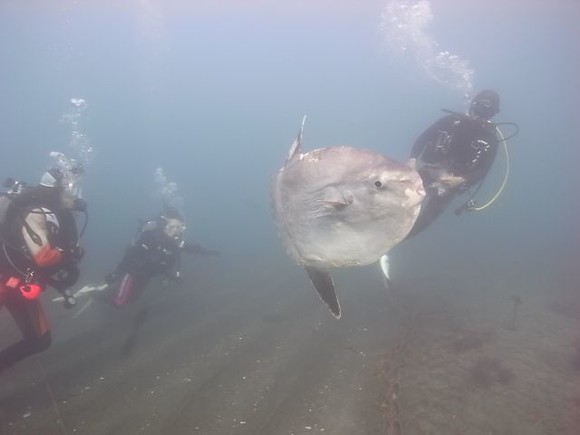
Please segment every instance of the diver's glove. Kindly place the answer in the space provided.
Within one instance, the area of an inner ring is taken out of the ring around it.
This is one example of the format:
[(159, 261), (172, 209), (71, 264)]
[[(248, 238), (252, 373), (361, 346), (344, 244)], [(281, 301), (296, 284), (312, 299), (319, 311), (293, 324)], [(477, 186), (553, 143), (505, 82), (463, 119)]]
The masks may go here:
[(461, 176), (457, 176), (450, 174), (445, 174), (440, 177), (438, 181), (444, 186), (448, 189), (459, 190), (466, 186), (466, 182), (465, 178)]

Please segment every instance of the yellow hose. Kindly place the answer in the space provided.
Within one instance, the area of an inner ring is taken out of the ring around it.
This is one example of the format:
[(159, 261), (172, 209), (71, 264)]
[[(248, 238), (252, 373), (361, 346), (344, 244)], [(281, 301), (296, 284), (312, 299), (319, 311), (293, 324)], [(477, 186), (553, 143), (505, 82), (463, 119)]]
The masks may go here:
[(491, 205), (502, 193), (506, 185), (508, 180), (510, 167), (509, 156), (507, 145), (505, 138), (503, 134), (498, 126), (495, 127), (503, 145), (504, 150), (506, 159), (506, 169), (502, 183), (499, 189), (496, 193), (488, 202), (481, 206), (475, 207), (471, 207), (467, 210), (472, 211), (479, 211), (484, 209)]

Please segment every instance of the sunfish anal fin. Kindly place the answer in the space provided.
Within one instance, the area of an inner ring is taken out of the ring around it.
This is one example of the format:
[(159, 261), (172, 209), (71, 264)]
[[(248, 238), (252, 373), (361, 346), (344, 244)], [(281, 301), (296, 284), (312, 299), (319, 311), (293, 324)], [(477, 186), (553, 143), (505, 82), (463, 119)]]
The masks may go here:
[(304, 267), (309, 276), (322, 301), (326, 303), (332, 314), (337, 319), (341, 317), (340, 306), (336, 294), (332, 279), (329, 273), (312, 267)]
[(385, 254), (380, 258), (379, 262), (381, 270), (383, 274), (383, 281), (386, 288), (389, 289), (391, 288), (392, 284), (390, 276), (390, 272), (389, 257)]

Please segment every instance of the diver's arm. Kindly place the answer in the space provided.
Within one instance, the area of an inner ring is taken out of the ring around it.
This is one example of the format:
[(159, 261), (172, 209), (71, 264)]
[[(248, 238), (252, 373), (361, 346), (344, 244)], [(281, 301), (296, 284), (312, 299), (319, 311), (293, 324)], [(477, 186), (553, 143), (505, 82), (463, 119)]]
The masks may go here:
[(39, 267), (48, 267), (56, 265), (62, 261), (63, 255), (62, 251), (56, 247), (52, 247), (48, 239), (48, 234), (49, 230), (48, 225), (47, 218), (50, 217), (52, 223), (58, 226), (58, 221), (54, 215), (49, 211), (37, 208), (31, 211), (25, 218), (23, 227), (21, 231), (26, 245), (29, 250), (33, 260)]
[(417, 159), (426, 149), (427, 147), (436, 145), (442, 132), (447, 132), (453, 124), (453, 121), (457, 119), (457, 117), (453, 115), (449, 115), (440, 119), (425, 130), (414, 143), (409, 158)]
[(208, 249), (196, 243), (186, 242), (183, 246), (182, 250), (186, 253), (191, 254), (197, 254), (207, 256), (222, 256), (219, 252), (214, 250)]

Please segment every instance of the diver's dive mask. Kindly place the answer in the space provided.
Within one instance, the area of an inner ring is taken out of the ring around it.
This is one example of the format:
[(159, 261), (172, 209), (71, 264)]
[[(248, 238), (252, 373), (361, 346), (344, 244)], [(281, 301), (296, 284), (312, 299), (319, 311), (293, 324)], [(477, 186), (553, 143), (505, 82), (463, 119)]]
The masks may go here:
[(471, 103), (470, 110), (471, 114), (487, 120), (491, 119), (495, 115), (499, 112), (496, 102), (492, 101), (488, 99), (476, 99)]
[(185, 224), (181, 220), (173, 218), (167, 218), (163, 230), (166, 235), (171, 238), (177, 238), (184, 232), (186, 228)]

